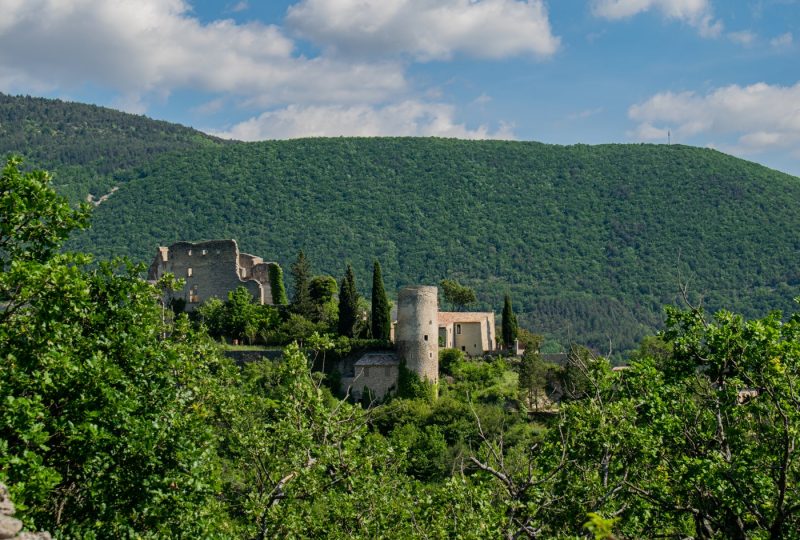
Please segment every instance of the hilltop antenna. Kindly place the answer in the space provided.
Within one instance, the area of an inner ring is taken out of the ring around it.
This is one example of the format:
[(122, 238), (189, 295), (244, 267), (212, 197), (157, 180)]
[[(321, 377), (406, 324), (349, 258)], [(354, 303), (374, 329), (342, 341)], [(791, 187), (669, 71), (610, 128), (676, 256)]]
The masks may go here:
[(668, 130), (668, 145), (671, 145), (671, 130)]

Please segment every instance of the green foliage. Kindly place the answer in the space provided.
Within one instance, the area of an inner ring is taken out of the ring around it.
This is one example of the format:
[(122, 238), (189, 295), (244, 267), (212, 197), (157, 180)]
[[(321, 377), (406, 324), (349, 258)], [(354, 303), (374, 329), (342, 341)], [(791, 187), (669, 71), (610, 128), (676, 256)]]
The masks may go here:
[[(71, 212), (65, 202), (39, 183), (41, 197), (30, 199), (25, 206), (9, 206), (4, 219), (21, 225), (7, 232), (8, 257), (0, 275), (0, 289), (5, 299), (0, 316), (0, 475), (9, 484), (22, 518), (29, 527), (49, 529), (66, 537), (128, 536), (132, 530), (142, 537), (160, 537), (179, 529), (190, 535), (218, 536), (230, 523), (223, 515), (214, 515), (220, 507), (214, 498), (220, 485), (219, 464), (215, 455), (216, 435), (208, 421), (217, 389), (212, 373), (226, 368), (209, 339), (192, 332), (185, 315), (169, 325), (159, 301), (162, 292), (138, 278), (144, 268), (126, 262), (102, 263), (87, 271), (88, 255), (56, 254), (58, 242), (71, 228), (83, 224), (85, 215)], [(10, 161), (3, 176), (29, 183), (44, 181), (44, 173), (21, 174), (16, 161)], [(37, 222), (35, 237), (44, 239), (43, 248), (16, 249), (32, 239), (25, 224)]]
[(310, 292), (311, 269), (310, 264), (302, 248), (297, 254), (297, 258), (291, 267), (291, 272), (293, 279), (293, 294), (291, 304), (291, 309), (293, 313), (309, 319), (313, 317), (313, 307), (311, 303)]
[[(577, 341), (598, 350), (630, 351), (663, 325), (663, 306), (678, 301), (679, 285), (687, 282), (711, 310), (727, 307), (750, 316), (762, 316), (775, 307), (790, 311), (800, 283), (793, 245), (784, 230), (800, 230), (800, 188), (796, 178), (710, 150), (676, 145), (555, 145), (510, 141), (465, 141), (425, 138), (340, 138), (224, 144), (190, 130), (120, 113), (89, 107), (21, 98), (4, 98), (10, 117), (0, 121), (0, 150), (27, 152), (35, 166), (56, 169), (56, 186), (84, 201), (88, 191), (98, 196), (118, 184), (119, 190), (94, 210), (96, 228), (75, 238), (72, 247), (95, 250), (104, 259), (123, 254), (149, 263), (154, 247), (182, 239), (236, 237), (244, 251), (262, 254), (288, 268), (300, 245), (324, 273), (334, 272), (347, 259), (358, 276), (367, 274), (378, 257), (388, 293), (408, 283), (437, 283), (446, 276), (476, 290), (476, 309), (499, 309), (505, 292), (511, 294), (519, 324), (545, 334), (551, 343)], [(18, 146), (16, 131), (27, 133), (25, 143)], [(70, 146), (53, 148), (53, 141), (66, 142)], [(81, 144), (94, 154), (85, 157)], [(88, 189), (96, 181), (105, 187)]]
[(454, 375), (454, 367), (465, 361), (465, 356), (464, 352), (458, 349), (448, 348), (439, 349), (439, 369), (441, 374), (448, 375)]
[(620, 518), (606, 518), (594, 512), (590, 512), (586, 515), (589, 519), (583, 526), (594, 536), (595, 540), (612, 540), (616, 537), (613, 534), (613, 529), (615, 524), (620, 521)]
[(85, 205), (76, 211), (51, 189), (51, 176), (43, 171), (21, 172), (22, 159), (11, 157), (3, 168), (0, 177), (0, 245), (0, 271), (8, 270), (13, 261), (23, 262), (32, 261), (42, 262), (52, 257), (53, 253), (58, 250), (71, 231), (88, 226), (88, 209)]
[(359, 307), (359, 296), (356, 288), (354, 275), (352, 267), (348, 263), (345, 274), (341, 282), (339, 294), (339, 304), (338, 333), (343, 336), (352, 337), (356, 337), (356, 325), (359, 319), (360, 312)]
[(506, 294), (504, 298), (504, 305), (502, 313), (502, 336), (505, 347), (512, 347), (518, 335), (518, 326), (517, 319), (513, 311), (510, 295)]
[(468, 304), (474, 303), (476, 299), (475, 293), (473, 289), (462, 285), (455, 280), (445, 279), (440, 282), (440, 286), (442, 290), (444, 300), (452, 305), (456, 310), (464, 310)]
[(420, 399), (430, 401), (434, 401), (437, 391), (435, 385), (427, 380), (423, 380), (415, 373), (406, 367), (405, 362), (401, 362), (399, 366), (397, 396), (401, 398), (416, 399)]
[(557, 372), (557, 367), (552, 364), (545, 362), (543, 358), (536, 348), (528, 347), (520, 360), (519, 371), (519, 377), (518, 381), (521, 400), (528, 410), (534, 410), (538, 412), (541, 406), (546, 405), (546, 387), (549, 380), (552, 380), (554, 372)]
[[(522, 348), (527, 351), (528, 349), (538, 352), (542, 352), (542, 346), (544, 342), (544, 337), (533, 333), (523, 328), (518, 328), (517, 338)], [(553, 352), (560, 352), (560, 349), (559, 349)]]
[(193, 129), (136, 115), (128, 114), (102, 107), (24, 96), (16, 97), (0, 94), (0, 156), (19, 154), (36, 167), (50, 170), (55, 178), (55, 186), (74, 203), (85, 201), (91, 192), (96, 199), (137, 176), (134, 169), (144, 166), (158, 156), (171, 152), (178, 152), (230, 143), (210, 136)]
[(316, 322), (322, 322), (330, 326), (334, 327), (338, 319), (338, 306), (336, 295), (338, 287), (334, 277), (326, 275), (316, 276), (311, 280), (309, 288), (311, 302), (313, 307), (313, 320)]
[(211, 337), (245, 340), (252, 345), (258, 340), (265, 344), (272, 343), (285, 343), (280, 341), (278, 327), (281, 322), (279, 312), (274, 306), (258, 304), (247, 289), (241, 286), (227, 294), (229, 299), (225, 302), (213, 297), (204, 302), (192, 314), (193, 318), (204, 325)]
[(385, 291), (380, 264), (376, 259), (373, 269), (372, 294), (371, 306), (372, 310), (371, 317), (371, 333), (373, 338), (383, 340), (389, 340), (391, 331), (391, 322), (390, 305)]
[(270, 263), (268, 267), (268, 272), (272, 298), (273, 304), (282, 306), (288, 304), (288, 300), (285, 288), (282, 268), (276, 263)]

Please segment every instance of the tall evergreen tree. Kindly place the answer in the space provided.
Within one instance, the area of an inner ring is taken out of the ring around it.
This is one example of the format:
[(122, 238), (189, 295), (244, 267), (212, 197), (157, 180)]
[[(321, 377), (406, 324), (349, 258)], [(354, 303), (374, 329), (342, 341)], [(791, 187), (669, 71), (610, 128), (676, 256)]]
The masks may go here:
[(288, 304), (288, 300), (284, 284), (283, 272), (280, 266), (276, 263), (271, 263), (268, 267), (268, 272), (273, 303), (274, 305), (284, 305)]
[(311, 318), (313, 314), (313, 306), (310, 296), (310, 287), (311, 273), (310, 264), (302, 249), (298, 253), (296, 261), (291, 267), (291, 272), (294, 284), (291, 306), (291, 310), (295, 313), (307, 318)]
[(356, 289), (354, 273), (350, 264), (348, 264), (346, 270), (345, 275), (341, 283), (339, 298), (339, 314), (338, 331), (340, 335), (354, 337), (354, 329), (358, 315), (358, 294)]
[(380, 264), (377, 260), (374, 263), (373, 273), (372, 294), (371, 330), (373, 339), (389, 340), (391, 328), (391, 319), (389, 302), (385, 291)]
[(517, 338), (518, 332), (518, 326), (516, 317), (513, 311), (511, 299), (509, 294), (505, 294), (504, 305), (502, 316), (502, 335), (503, 341), (506, 347), (511, 347)]

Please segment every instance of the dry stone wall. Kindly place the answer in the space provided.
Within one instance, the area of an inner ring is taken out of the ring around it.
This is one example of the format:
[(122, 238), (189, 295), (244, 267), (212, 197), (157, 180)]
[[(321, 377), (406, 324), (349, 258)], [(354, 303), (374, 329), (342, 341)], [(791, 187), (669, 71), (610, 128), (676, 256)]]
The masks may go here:
[(15, 508), (13, 503), (10, 499), (8, 491), (5, 485), (0, 483), (0, 540), (51, 540), (51, 535), (47, 532), (22, 532), (23, 525), (21, 521), (13, 517), (15, 513)]

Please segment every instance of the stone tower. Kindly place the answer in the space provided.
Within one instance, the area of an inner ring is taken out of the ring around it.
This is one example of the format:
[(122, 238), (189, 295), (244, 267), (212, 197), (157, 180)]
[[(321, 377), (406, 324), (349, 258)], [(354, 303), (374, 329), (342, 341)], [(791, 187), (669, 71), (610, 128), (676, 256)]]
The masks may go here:
[(438, 291), (435, 286), (414, 286), (401, 289), (398, 294), (398, 308), (395, 340), (399, 359), (405, 362), (406, 368), (415, 373), (423, 380), (436, 384), (438, 380)]

